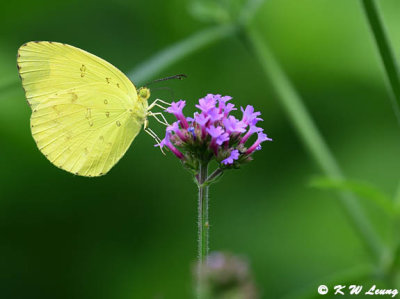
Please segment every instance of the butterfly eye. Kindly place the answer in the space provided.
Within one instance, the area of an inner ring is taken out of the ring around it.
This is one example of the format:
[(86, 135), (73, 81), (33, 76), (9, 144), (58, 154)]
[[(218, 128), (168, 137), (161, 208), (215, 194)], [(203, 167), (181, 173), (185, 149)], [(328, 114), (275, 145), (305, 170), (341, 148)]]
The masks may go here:
[(143, 101), (147, 100), (150, 96), (150, 90), (148, 88), (144, 87), (143, 87), (139, 89), (138, 95), (142, 101)]

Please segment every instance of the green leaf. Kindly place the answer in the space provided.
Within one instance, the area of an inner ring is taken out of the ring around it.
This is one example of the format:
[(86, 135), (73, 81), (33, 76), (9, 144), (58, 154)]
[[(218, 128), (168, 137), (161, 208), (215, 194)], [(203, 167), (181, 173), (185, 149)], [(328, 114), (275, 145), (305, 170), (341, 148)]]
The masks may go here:
[(350, 191), (356, 194), (360, 197), (364, 199), (368, 200), (374, 203), (378, 206), (388, 214), (392, 216), (396, 214), (396, 210), (394, 206), (393, 201), (383, 191), (376, 187), (371, 184), (365, 182), (355, 181), (341, 179), (335, 179), (327, 177), (318, 177), (311, 180), (311, 186), (322, 189), (327, 189), (345, 191)]

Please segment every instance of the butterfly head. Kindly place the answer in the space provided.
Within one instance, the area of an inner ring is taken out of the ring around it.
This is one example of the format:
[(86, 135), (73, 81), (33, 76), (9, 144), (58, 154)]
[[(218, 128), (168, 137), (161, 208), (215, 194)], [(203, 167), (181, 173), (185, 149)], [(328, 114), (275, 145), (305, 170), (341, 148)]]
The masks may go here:
[(138, 95), (138, 99), (143, 102), (146, 102), (150, 96), (150, 89), (146, 87), (143, 87), (139, 88), (139, 89), (137, 93)]

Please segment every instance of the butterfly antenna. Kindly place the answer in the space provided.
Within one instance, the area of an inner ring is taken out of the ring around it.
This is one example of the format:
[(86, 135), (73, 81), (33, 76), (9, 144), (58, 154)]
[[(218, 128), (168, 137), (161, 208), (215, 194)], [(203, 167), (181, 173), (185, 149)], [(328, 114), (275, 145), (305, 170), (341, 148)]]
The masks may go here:
[(147, 86), (153, 84), (157, 82), (169, 80), (174, 79), (184, 80), (182, 79), (187, 78), (187, 75), (183, 74), (179, 74), (177, 75), (171, 76), (163, 78), (157, 79), (147, 83), (147, 84), (144, 85)]

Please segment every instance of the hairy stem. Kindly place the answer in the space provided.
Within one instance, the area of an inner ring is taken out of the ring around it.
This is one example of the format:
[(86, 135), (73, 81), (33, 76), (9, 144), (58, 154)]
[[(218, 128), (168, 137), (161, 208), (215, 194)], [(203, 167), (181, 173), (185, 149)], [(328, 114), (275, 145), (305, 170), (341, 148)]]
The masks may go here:
[[(276, 93), (280, 102), (285, 110), (306, 147), (312, 156), (325, 174), (333, 178), (339, 179), (343, 179), (342, 173), (336, 161), (312, 119), (302, 100), (280, 66), (277, 62), (265, 43), (260, 37), (257, 32), (250, 28), (245, 31), (244, 40), (258, 59), (265, 74)], [(377, 234), (360, 206), (358, 201), (351, 193), (343, 191), (339, 193), (339, 201), (343, 207), (350, 221), (360, 236), (369, 252), (376, 260), (381, 261), (386, 250)]]
[(220, 168), (218, 168), (208, 176), (206, 183), (210, 185), (210, 184), (214, 182), (222, 176), (223, 172), (224, 171)]
[(362, 3), (366, 17), (368, 21), (381, 57), (382, 63), (383, 63), (387, 78), (390, 88), (390, 97), (392, 101), (392, 106), (396, 117), (399, 124), (400, 124), (400, 75), (393, 51), (379, 10), (379, 7), (375, 0), (362, 0)]
[(208, 190), (209, 186), (205, 184), (208, 176), (208, 163), (201, 163), (199, 172), (198, 177), (198, 273), (197, 290), (197, 294), (198, 298), (203, 298), (203, 289), (204, 267), (207, 263), (208, 252), (209, 248), (209, 233), (208, 210)]

